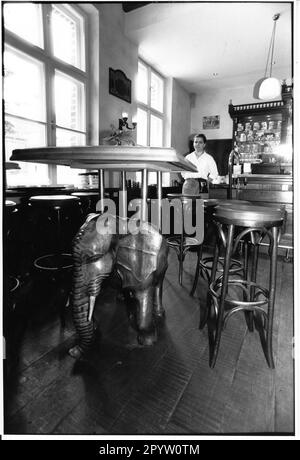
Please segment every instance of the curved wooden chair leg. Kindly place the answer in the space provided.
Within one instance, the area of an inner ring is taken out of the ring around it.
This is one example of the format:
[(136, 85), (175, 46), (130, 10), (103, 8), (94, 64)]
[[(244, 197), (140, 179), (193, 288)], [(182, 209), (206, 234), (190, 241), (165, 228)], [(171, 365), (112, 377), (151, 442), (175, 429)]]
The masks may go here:
[[(209, 364), (212, 369), (215, 366), (219, 350), (221, 340), (221, 336), (223, 327), (223, 322), (225, 306), (225, 301), (227, 293), (228, 287), (229, 271), (230, 267), (233, 241), (234, 229), (234, 225), (230, 224), (228, 229), (228, 233), (225, 259), (223, 276), (222, 281), (221, 294), (219, 299), (218, 312), (216, 320), (216, 328), (214, 341), (213, 348), (213, 352)], [(214, 259), (214, 266), (216, 261)], [(214, 277), (215, 279), (215, 272)]]
[(183, 257), (181, 253), (179, 256), (179, 272), (178, 277), (179, 285), (182, 286), (183, 269)]
[(269, 290), (268, 320), (266, 326), (266, 356), (268, 365), (271, 369), (275, 369), (272, 346), (273, 326), (274, 309), (275, 301), (275, 289), (276, 285), (277, 265), (277, 250), (278, 228), (273, 226), (272, 231), (273, 241), (273, 245), (272, 252), (270, 258), (270, 267)]
[(211, 299), (210, 298), (209, 292), (208, 291), (206, 303), (205, 307), (201, 307), (200, 305), (200, 317), (199, 328), (200, 330), (204, 329), (205, 325), (207, 324), (208, 318), (208, 314), (209, 312)]
[(190, 291), (190, 296), (193, 297), (197, 287), (200, 271), (200, 262), (202, 255), (202, 245), (200, 246), (197, 252), (197, 262), (196, 269), (195, 273), (194, 280), (191, 292)]

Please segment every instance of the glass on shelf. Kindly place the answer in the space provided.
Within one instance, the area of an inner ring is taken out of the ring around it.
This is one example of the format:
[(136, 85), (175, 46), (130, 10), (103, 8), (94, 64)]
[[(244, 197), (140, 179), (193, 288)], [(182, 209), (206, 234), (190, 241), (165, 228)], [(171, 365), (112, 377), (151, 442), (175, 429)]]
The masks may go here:
[(253, 132), (252, 130), (249, 130), (247, 136), (247, 141), (252, 142), (254, 141), (254, 137)]

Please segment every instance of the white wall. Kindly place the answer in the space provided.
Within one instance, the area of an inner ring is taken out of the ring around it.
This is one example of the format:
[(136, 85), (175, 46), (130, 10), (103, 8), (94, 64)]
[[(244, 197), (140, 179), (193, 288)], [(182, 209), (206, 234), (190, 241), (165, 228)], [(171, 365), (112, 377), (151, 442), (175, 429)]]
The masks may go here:
[[(136, 117), (136, 80), (138, 68), (138, 47), (129, 40), (124, 34), (124, 14), (121, 3), (115, 4), (112, 3), (108, 4), (95, 4), (99, 12), (99, 75), (100, 79), (99, 90), (99, 141), (111, 133), (111, 124), (118, 129), (118, 119), (121, 118), (122, 112), (127, 112), (129, 124), (132, 122), (132, 117)], [(109, 94), (109, 68), (122, 70), (131, 81), (131, 104), (113, 95)], [(111, 187), (119, 187), (119, 178), (120, 174), (117, 172), (105, 172), (105, 185)]]
[[(99, 11), (100, 33), (100, 57), (99, 61), (100, 67), (100, 88), (99, 103), (100, 137), (103, 131), (110, 130), (111, 122), (118, 128), (118, 121), (123, 111), (129, 113), (129, 121), (131, 124), (132, 116), (136, 116), (136, 87), (135, 83), (138, 67), (138, 48), (124, 34), (124, 15), (121, 4), (96, 4)], [(131, 104), (116, 97), (109, 93), (109, 67), (122, 70), (131, 81), (132, 91), (132, 100)]]
[[(121, 4), (94, 4), (99, 12), (99, 130), (99, 142), (111, 132), (110, 124), (118, 125), (118, 121), (123, 111), (129, 113), (129, 122), (131, 125), (132, 117), (136, 115), (137, 106), (136, 101), (136, 80), (138, 68), (138, 47), (127, 38), (124, 33), (124, 14)], [(190, 96), (180, 85), (177, 81), (170, 76), (166, 76), (166, 95), (167, 117), (165, 135), (165, 146), (172, 146), (179, 152), (185, 154), (188, 150), (188, 141), (191, 123)], [(114, 96), (109, 94), (109, 67), (122, 70), (132, 82), (132, 103), (130, 104)], [(107, 186), (119, 187), (119, 173), (106, 173), (105, 181)]]
[[(228, 112), (228, 106), (231, 99), (233, 105), (259, 102), (253, 98), (253, 86), (243, 86), (245, 87), (227, 88), (216, 90), (206, 91), (202, 94), (198, 94), (195, 100), (195, 105), (191, 110), (191, 121), (190, 134), (201, 133), (205, 134), (208, 139), (225, 139), (232, 138), (233, 123)], [(208, 129), (204, 130), (202, 126), (202, 120), (204, 116), (212, 116), (216, 115), (220, 115), (220, 129)]]
[(188, 140), (190, 132), (191, 116), (191, 111), (190, 94), (184, 89), (180, 85), (176, 79), (173, 79), (172, 106), (171, 131), (171, 147), (175, 148), (179, 153), (183, 154), (189, 151), (188, 144)]

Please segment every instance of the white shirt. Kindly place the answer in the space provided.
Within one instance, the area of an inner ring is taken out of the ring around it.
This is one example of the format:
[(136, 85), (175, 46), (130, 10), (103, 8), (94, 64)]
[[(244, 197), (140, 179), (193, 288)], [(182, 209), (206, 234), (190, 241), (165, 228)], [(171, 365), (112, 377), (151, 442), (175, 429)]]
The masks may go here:
[(197, 173), (189, 172), (182, 172), (181, 174), (184, 179), (195, 178), (200, 178), (207, 179), (208, 173), (210, 179), (213, 180), (217, 179), (218, 175), (218, 171), (216, 163), (213, 157), (205, 152), (203, 152), (201, 156), (197, 158), (195, 151), (186, 156), (185, 158), (197, 167), (198, 171)]

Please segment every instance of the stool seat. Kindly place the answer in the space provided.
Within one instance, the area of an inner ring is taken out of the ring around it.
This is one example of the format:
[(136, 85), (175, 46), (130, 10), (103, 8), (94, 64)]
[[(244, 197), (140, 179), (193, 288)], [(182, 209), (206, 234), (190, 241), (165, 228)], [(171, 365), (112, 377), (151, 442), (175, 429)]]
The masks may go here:
[(171, 194), (167, 194), (167, 198), (170, 199), (175, 199), (177, 198), (182, 200), (189, 199), (195, 200), (196, 199), (208, 199), (207, 193), (197, 194), (187, 194), (173, 193), (169, 193)]
[(38, 195), (30, 198), (29, 201), (31, 204), (42, 207), (54, 207), (58, 206), (61, 207), (72, 206), (76, 203), (80, 204), (79, 203), (79, 198), (74, 196), (64, 195)]
[[(70, 196), (81, 197), (99, 197), (99, 193), (95, 192), (74, 192), (70, 194), (72, 195)], [(106, 194), (104, 195), (109, 195), (107, 194)]]
[[(191, 247), (194, 246), (198, 246), (202, 244), (197, 238), (191, 237), (184, 237), (183, 241), (183, 245), (184, 247), (187, 246)], [(170, 246), (178, 246), (180, 243), (180, 236), (176, 237), (171, 237), (167, 238), (167, 241)]]
[(190, 198), (194, 199), (202, 197), (201, 196), (201, 194), (190, 194), (174, 193), (170, 193), (166, 195), (168, 196), (166, 197), (171, 198)]
[(203, 199), (205, 208), (209, 208), (217, 206), (219, 204), (219, 200), (217, 199), (210, 198), (206, 199)]
[(249, 204), (239, 203), (233, 203), (231, 204), (221, 204), (216, 207), (214, 215), (219, 221), (223, 223), (232, 224), (243, 227), (257, 227), (275, 225), (281, 225), (284, 218), (284, 213), (282, 208), (271, 208), (263, 206), (257, 206)]
[(5, 203), (6, 210), (7, 209), (14, 210), (16, 207), (17, 206), (15, 202), (11, 200), (7, 200), (6, 198)]
[(226, 206), (226, 205), (229, 206), (237, 204), (238, 205), (247, 204), (251, 204), (251, 202), (249, 201), (243, 200), (225, 199), (220, 199), (222, 200), (217, 200), (219, 205)]
[[(98, 192), (73, 192), (72, 191), (71, 196), (82, 197), (99, 197), (100, 200), (100, 196)], [(110, 196), (108, 192), (105, 192), (104, 195), (105, 197), (109, 197)]]

